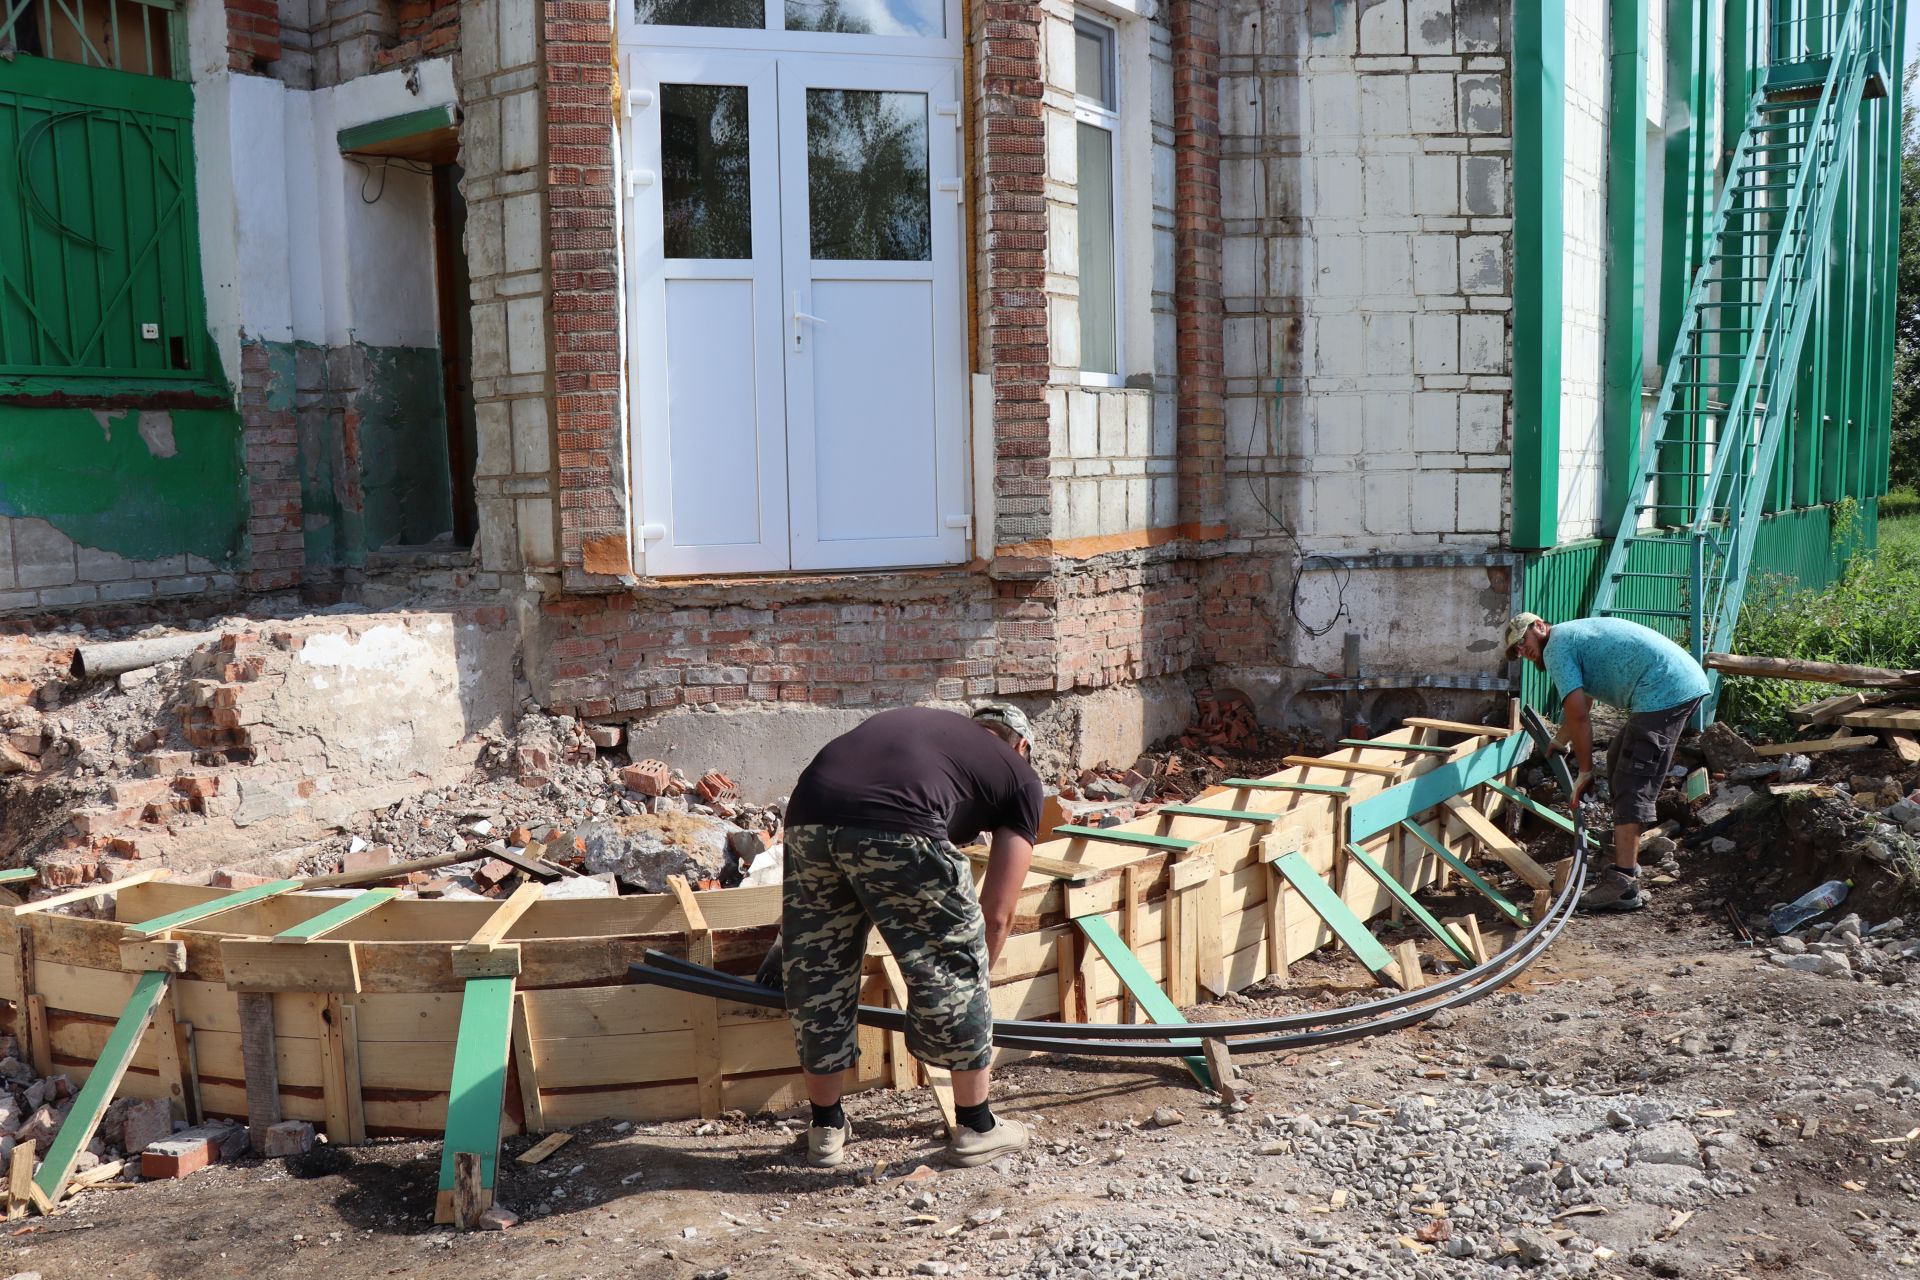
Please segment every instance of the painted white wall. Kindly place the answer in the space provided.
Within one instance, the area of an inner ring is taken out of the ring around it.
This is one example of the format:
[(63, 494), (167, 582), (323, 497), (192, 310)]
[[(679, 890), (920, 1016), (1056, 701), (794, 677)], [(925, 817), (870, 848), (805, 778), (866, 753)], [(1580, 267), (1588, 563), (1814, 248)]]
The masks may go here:
[(1608, 19), (1603, 6), (1573, 5), (1568, 8), (1565, 29), (1565, 124), (1564, 131), (1562, 360), (1558, 535), (1562, 543), (1596, 535), (1602, 515), (1605, 412), (1604, 327), (1607, 256), (1606, 219), (1609, 94), (1610, 88)]
[(203, 272), (209, 323), (227, 379), (237, 385), (242, 337), (340, 346), (355, 340), (375, 345), (433, 346), (437, 341), (430, 178), (394, 163), (383, 176), (380, 161), (353, 161), (338, 152), (339, 130), (457, 101), (451, 59), (419, 63), (418, 93), (408, 90), (404, 71), (384, 72), (318, 91), (294, 90), (275, 79), (225, 72), (225, 27), (193, 17), (214, 6), (190, 5), (191, 56), (197, 69), (207, 65), (217, 45), (221, 65), (196, 79), (195, 137)]

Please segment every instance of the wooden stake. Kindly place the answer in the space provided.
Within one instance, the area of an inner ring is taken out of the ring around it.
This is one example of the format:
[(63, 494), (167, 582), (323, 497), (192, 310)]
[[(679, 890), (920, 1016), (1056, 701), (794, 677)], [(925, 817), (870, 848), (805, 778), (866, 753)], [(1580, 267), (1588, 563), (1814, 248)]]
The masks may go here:
[(1270, 976), (1276, 976), (1283, 982), (1290, 981), (1287, 934), (1286, 885), (1284, 879), (1270, 863), (1266, 863), (1268, 870), (1266, 878), (1266, 934), (1268, 969)]
[(264, 1151), (266, 1130), (281, 1120), (273, 995), (259, 992), (236, 993), (241, 1031), (250, 1145), (255, 1152)]
[(492, 1194), (482, 1184), (482, 1157), (476, 1152), (459, 1152), (454, 1155), (455, 1179), (453, 1194), (453, 1223), (461, 1230), (470, 1230), (476, 1227), (481, 1214), (491, 1207)]
[(1057, 938), (1055, 948), (1060, 1021), (1065, 1024), (1085, 1021), (1077, 995), (1080, 978), (1078, 952), (1075, 933), (1070, 929), (1064, 929)]
[(525, 1127), (530, 1132), (545, 1132), (547, 1128), (539, 1081), (540, 1072), (534, 1048), (534, 1040), (527, 994), (516, 991), (515, 1002), (516, 1015), (512, 1032), (513, 1054), (521, 1097)]
[(8, 1204), (6, 1216), (9, 1221), (17, 1220), (26, 1216), (31, 1205), (32, 1179), (37, 1144), (35, 1140), (25, 1140), (17, 1144), (11, 1154), (8, 1175)]
[(1400, 984), (1404, 990), (1414, 990), (1425, 985), (1425, 979), (1416, 942), (1411, 939), (1400, 942), (1395, 949), (1395, 955), (1400, 977)]
[(1238, 1074), (1234, 1066), (1230, 1051), (1225, 1041), (1215, 1038), (1210, 1038), (1203, 1041), (1202, 1045), (1205, 1062), (1215, 1090), (1220, 1096), (1223, 1104), (1230, 1106), (1238, 1099), (1240, 1091)]
[[(695, 1055), (695, 1067), (702, 1118), (717, 1118), (723, 1109), (724, 1072), (721, 1056), (717, 1003), (709, 998), (689, 996)], [(689, 884), (683, 876), (667, 876), (668, 887), (676, 899), (687, 922), (687, 954), (693, 963), (712, 967), (715, 957), (712, 932)]]
[(167, 1089), (176, 1114), (190, 1125), (202, 1123), (197, 1078), (193, 1071), (192, 1027), (179, 1019), (176, 994), (170, 984), (156, 1011), (153, 1026), (160, 1079)]
[[(1130, 951), (1135, 951), (1141, 934), (1143, 905), (1140, 867), (1128, 864), (1122, 871), (1122, 900), (1121, 931), (1123, 942)], [(1138, 1003), (1129, 990), (1123, 998), (1122, 1022), (1131, 1023), (1139, 1020), (1140, 1014)]]

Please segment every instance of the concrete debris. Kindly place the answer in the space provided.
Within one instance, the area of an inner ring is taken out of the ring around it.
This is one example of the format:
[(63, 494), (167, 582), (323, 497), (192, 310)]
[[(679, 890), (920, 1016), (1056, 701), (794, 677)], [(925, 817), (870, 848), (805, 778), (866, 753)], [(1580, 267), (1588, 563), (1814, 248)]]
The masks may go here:
[(721, 819), (691, 814), (638, 815), (588, 824), (577, 833), (586, 846), (583, 865), (591, 874), (613, 873), (622, 884), (643, 892), (666, 892), (666, 876), (679, 874), (695, 885), (709, 880), (717, 884), (720, 873), (728, 864), (728, 825)]
[(315, 1128), (309, 1121), (287, 1120), (268, 1126), (265, 1132), (261, 1153), (268, 1158), (281, 1158), (305, 1154), (314, 1148)]

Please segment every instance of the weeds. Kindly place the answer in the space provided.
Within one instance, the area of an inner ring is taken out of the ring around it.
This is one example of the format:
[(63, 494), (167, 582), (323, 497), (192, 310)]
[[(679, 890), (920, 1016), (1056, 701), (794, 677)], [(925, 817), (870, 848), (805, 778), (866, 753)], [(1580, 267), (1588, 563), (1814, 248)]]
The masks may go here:
[[(1920, 516), (1881, 520), (1877, 553), (1853, 557), (1838, 582), (1819, 592), (1801, 591), (1793, 579), (1767, 576), (1752, 584), (1736, 630), (1736, 652), (1895, 668), (1920, 667)], [(1731, 676), (1724, 683), (1719, 717), (1744, 733), (1783, 738), (1792, 728), (1786, 713), (1791, 708), (1835, 692), (1831, 686)]]

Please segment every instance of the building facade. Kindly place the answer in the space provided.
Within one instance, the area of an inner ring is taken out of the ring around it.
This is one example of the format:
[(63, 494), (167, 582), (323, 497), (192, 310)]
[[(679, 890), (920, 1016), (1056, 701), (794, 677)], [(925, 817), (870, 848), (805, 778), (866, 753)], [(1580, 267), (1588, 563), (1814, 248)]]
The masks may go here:
[[(1521, 604), (1563, 618), (1600, 604), (1707, 635), (1706, 588), (1614, 599), (1641, 561), (1694, 548), (1707, 584), (1785, 568), (1812, 583), (1833, 572), (1832, 505), (1851, 498), (1867, 536), (1885, 482), (1903, 11), (1876, 0), (1080, 0), (111, 0), (102, 13), (25, 2), (0, 14), (0, 264), (0, 618), (115, 618), (162, 601), (298, 591), (312, 601), (472, 603), (509, 619), (534, 693), (549, 708), (632, 724), (635, 746), (698, 734), (799, 752), (879, 705), (999, 696), (1030, 700), (1066, 757), (1120, 760), (1185, 723), (1200, 681), (1244, 689), (1270, 723), (1384, 728), (1406, 714), (1469, 714), (1510, 687), (1498, 627)], [(1644, 502), (1646, 460), (1679, 450), (1686, 471)], [(1772, 163), (1795, 182), (1737, 205)], [(1673, 370), (1687, 363), (1727, 370), (1724, 390)], [(1759, 269), (1712, 276), (1742, 251)]]

